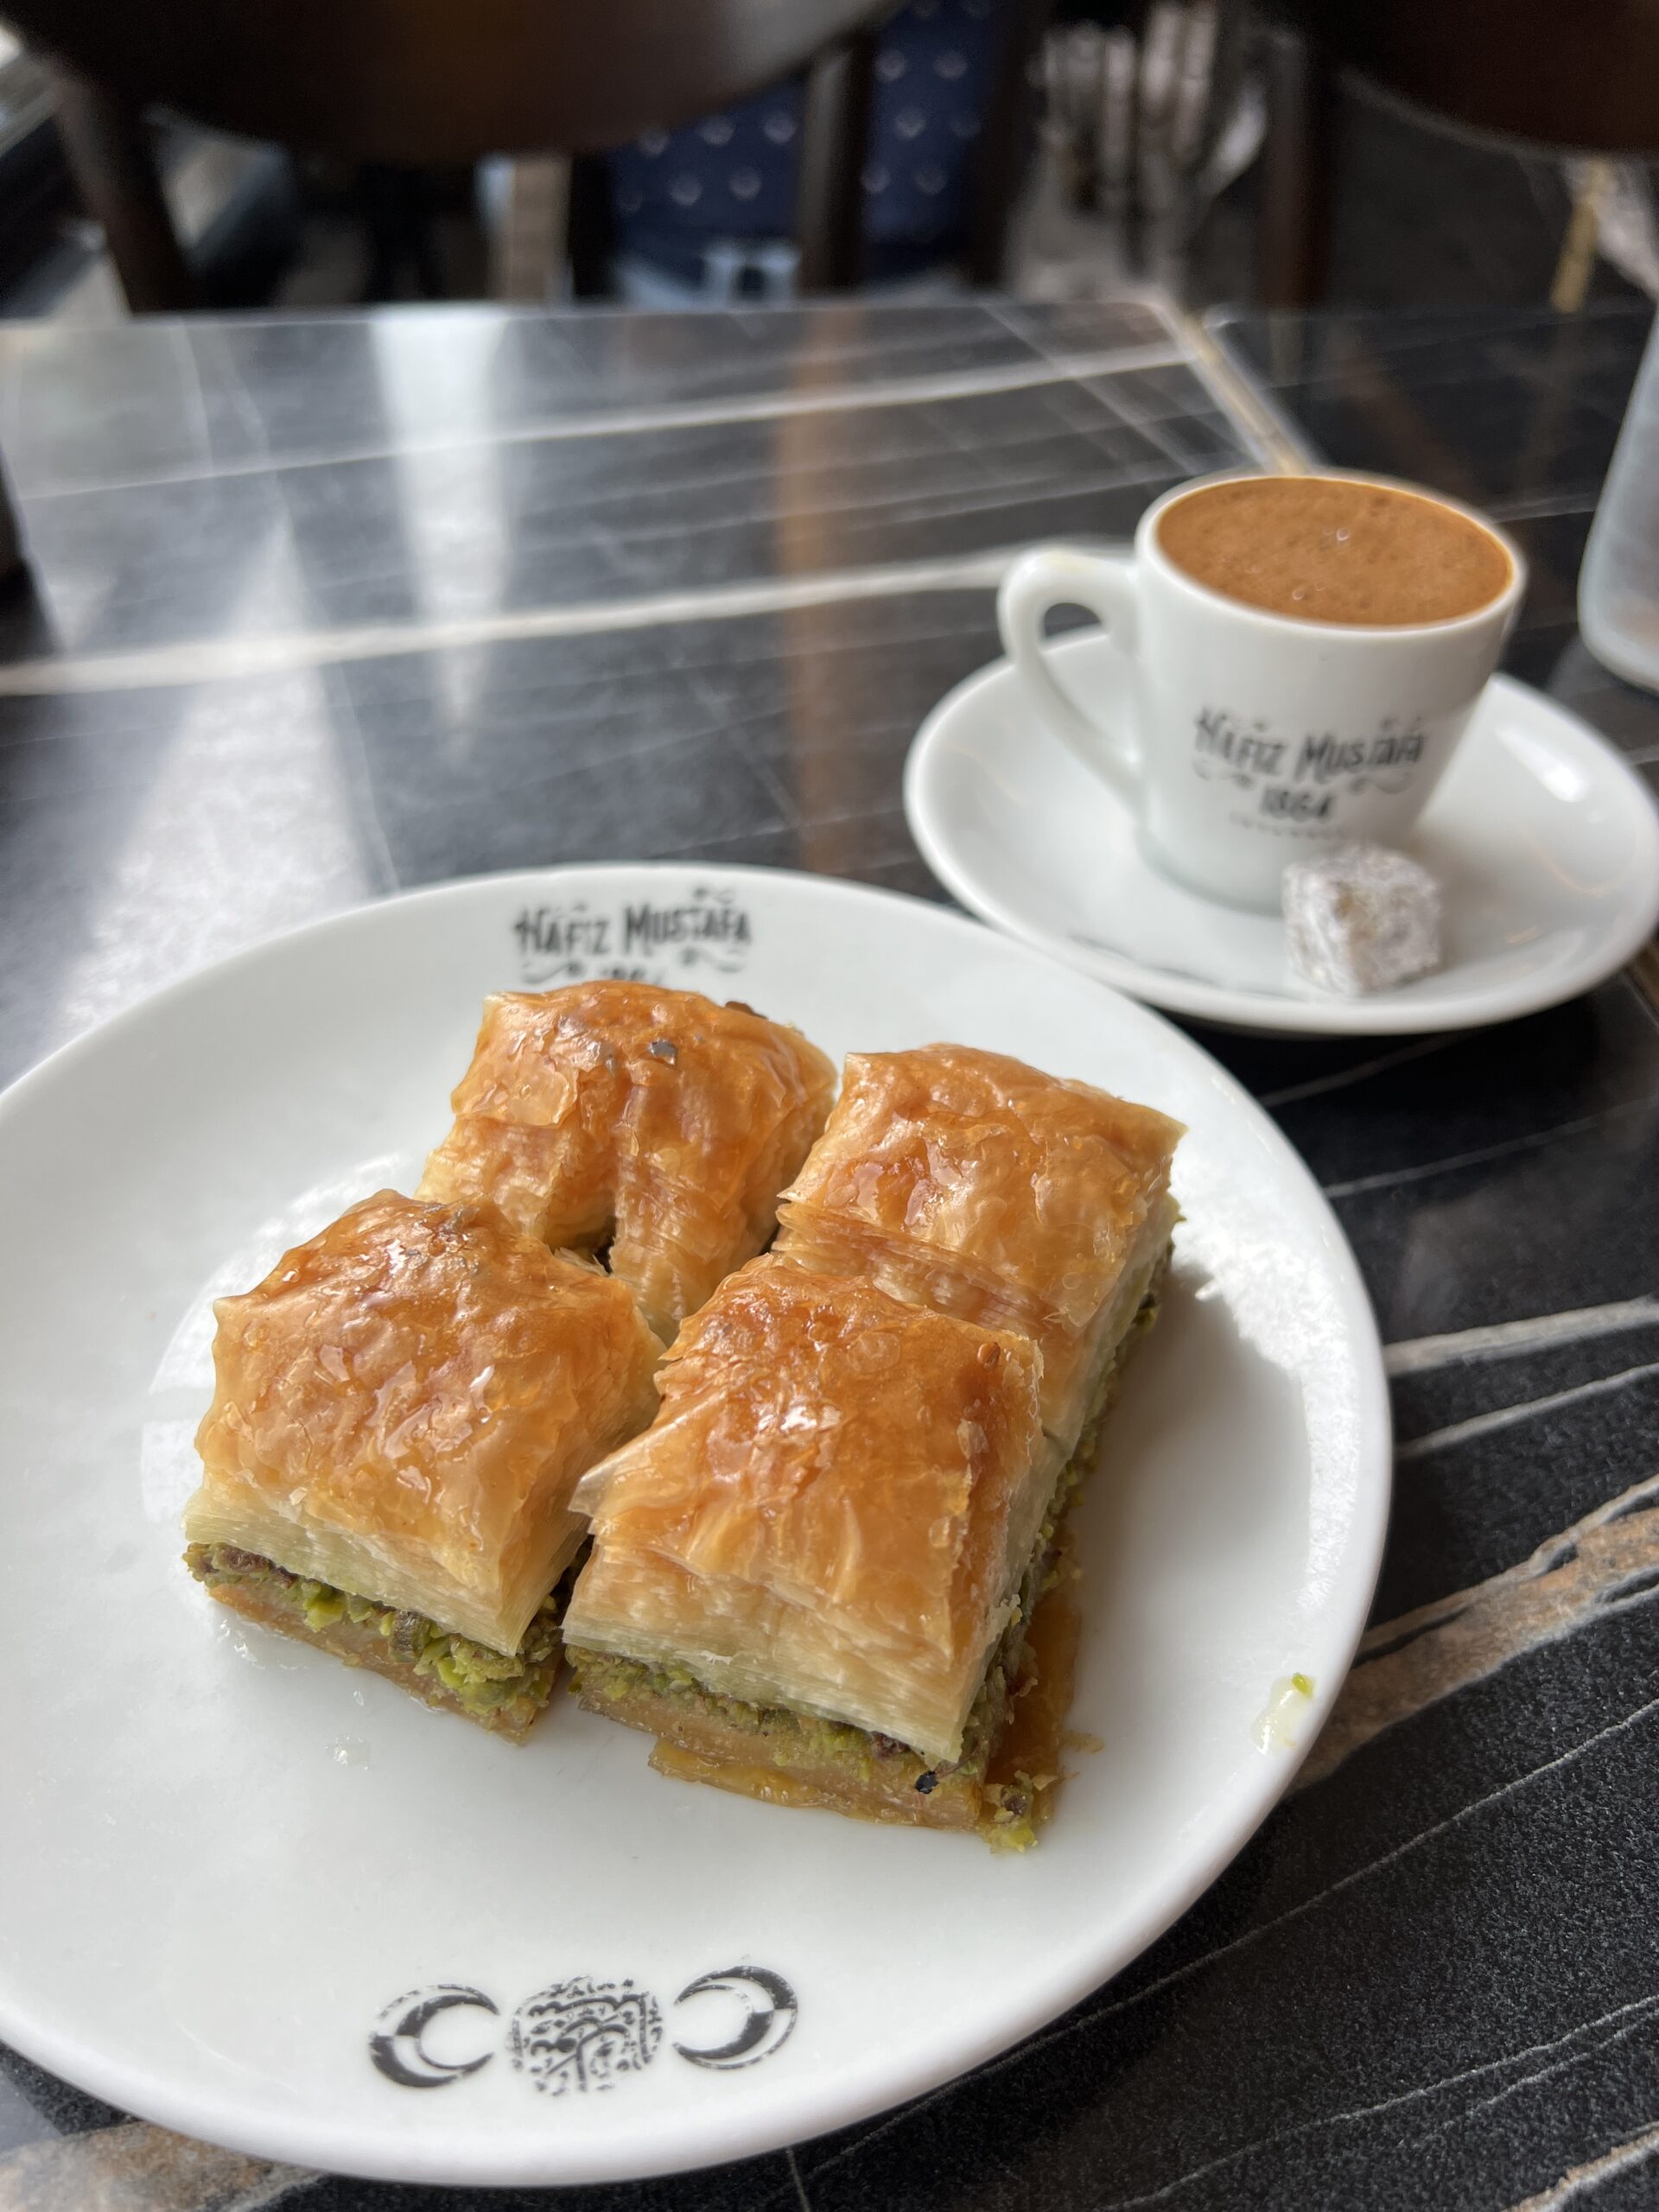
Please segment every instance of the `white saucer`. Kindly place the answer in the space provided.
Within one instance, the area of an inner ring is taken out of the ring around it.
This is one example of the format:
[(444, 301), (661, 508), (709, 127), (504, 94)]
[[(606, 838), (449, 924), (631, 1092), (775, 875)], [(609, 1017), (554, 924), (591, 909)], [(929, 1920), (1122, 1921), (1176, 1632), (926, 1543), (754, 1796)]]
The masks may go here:
[[(1445, 887), (1446, 963), (1440, 972), (1386, 994), (1356, 1001), (1313, 995), (1289, 976), (1281, 922), (1205, 900), (1165, 878), (1141, 856), (1127, 811), (1043, 725), (1009, 664), (1000, 660), (952, 690), (923, 724), (907, 760), (904, 794), (910, 828), (934, 873), (960, 901), (994, 924), (1151, 1004), (1231, 1025), (1286, 1033), (1385, 1034), (1475, 1027), (1518, 1016), (1573, 997), (1618, 969), (1652, 933), (1659, 918), (1659, 815), (1644, 783), (1592, 729), (1529, 687), (1496, 677), (1412, 843)], [(1097, 632), (1053, 647), (1077, 690), (1108, 697), (1121, 665)]]
[[(987, 2060), (1073, 2005), (1147, 1944), (1213, 1879), (1284, 1789), (1334, 1700), (1369, 1607), (1388, 1513), (1389, 1410), (1375, 1325), (1352, 1255), (1309, 1173), (1260, 1108), (1187, 1036), (1071, 969), (929, 903), (780, 872), (678, 866), (575, 868), (464, 882), (344, 914), (188, 979), (69, 1046), (0, 1097), (0, 1540), (9, 1634), (0, 1735), (0, 2040), (130, 2113), (266, 2158), (425, 2184), (539, 2185), (624, 2180), (751, 2154), (856, 2120)], [(191, 1437), (211, 1391), (212, 1298), (249, 1283), (358, 1195), (411, 1180), (443, 1128), (486, 994), (620, 969), (745, 999), (800, 1026), (831, 1054), (961, 1038), (1151, 1100), (1186, 1122), (1174, 1180), (1184, 1212), (1166, 1311), (1126, 1380), (1109, 1458), (1078, 1516), (1086, 1612), (1075, 1701), (1076, 1768), (1038, 1850), (998, 1859), (976, 1839), (779, 1808), (655, 1776), (646, 1738), (558, 1701), (527, 1745), (514, 1746), (225, 1613), (185, 1572), (178, 1514), (198, 1475)], [(1303, 1673), (1313, 1692), (1287, 1727), (1262, 1726), (1284, 1678)]]

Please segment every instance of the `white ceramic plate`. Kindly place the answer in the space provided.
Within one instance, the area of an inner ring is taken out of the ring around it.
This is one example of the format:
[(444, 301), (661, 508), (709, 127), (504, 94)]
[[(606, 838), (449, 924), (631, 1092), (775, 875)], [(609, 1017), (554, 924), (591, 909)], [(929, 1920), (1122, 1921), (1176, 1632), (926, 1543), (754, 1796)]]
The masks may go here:
[[(1350, 1252), (1308, 1174), (1266, 1117), (1202, 1052), (1158, 1019), (1053, 962), (923, 903), (777, 872), (610, 867), (475, 880), (370, 907), (276, 941), (179, 985), (60, 1053), (0, 1099), (0, 1530), (8, 1632), (0, 1727), (0, 2038), (126, 2110), (259, 2154), (371, 2176), (454, 2183), (569, 2183), (645, 2175), (756, 2152), (867, 2115), (966, 2069), (1047, 2021), (1130, 1960), (1211, 1881), (1287, 1785), (1296, 1752), (1252, 1739), (1275, 1681), (1301, 1670), (1317, 1684), (1303, 1744), (1338, 1691), (1373, 1588), (1388, 1501), (1388, 1405), (1372, 1318)], [(526, 1747), (514, 1749), (321, 1656), (236, 1624), (182, 1570), (177, 1514), (195, 1478), (190, 1436), (209, 1393), (210, 1297), (246, 1284), (360, 1192), (410, 1182), (443, 1125), (486, 991), (617, 968), (744, 999), (797, 1023), (833, 1054), (950, 1038), (999, 1048), (1155, 1103), (1190, 1122), (1177, 1173), (1186, 1216), (1166, 1319), (1135, 1363), (1083, 1520), (1088, 1619), (1073, 1724), (1095, 1736), (1038, 1851), (997, 1859), (977, 1840), (772, 1808), (656, 1777), (645, 1740), (559, 1702)], [(535, 2027), (555, 2014), (577, 2028), (563, 2056)]]
[[(1516, 1017), (1576, 995), (1624, 965), (1659, 923), (1659, 817), (1644, 783), (1588, 726), (1529, 688), (1502, 677), (1492, 681), (1413, 842), (1444, 887), (1446, 962), (1440, 971), (1390, 992), (1354, 1001), (1311, 995), (1290, 978), (1280, 921), (1211, 903), (1168, 880), (1141, 857), (1127, 811), (1043, 725), (1009, 664), (999, 660), (950, 691), (921, 728), (906, 766), (906, 807), (912, 830), (935, 874), (963, 903), (999, 926), (1153, 1005), (1236, 1026), (1282, 1033), (1389, 1034), (1468, 1027)], [(1096, 633), (1052, 648), (1075, 687), (1126, 712), (1118, 660)]]

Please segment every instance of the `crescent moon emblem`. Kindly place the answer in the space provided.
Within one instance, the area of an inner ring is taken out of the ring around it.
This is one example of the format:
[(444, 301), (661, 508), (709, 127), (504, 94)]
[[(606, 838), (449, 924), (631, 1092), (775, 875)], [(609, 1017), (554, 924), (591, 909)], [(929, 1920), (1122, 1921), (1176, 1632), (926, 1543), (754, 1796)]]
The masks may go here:
[(741, 1967), (702, 1974), (681, 1991), (677, 2005), (709, 1992), (737, 1995), (747, 2005), (747, 2018), (736, 2034), (726, 2044), (709, 2048), (676, 2043), (677, 2053), (694, 2064), (724, 2070), (755, 2063), (779, 2050), (794, 2028), (798, 2004), (791, 1985), (775, 1971), (756, 1967)]
[(487, 2051), (468, 2061), (446, 2062), (435, 2059), (424, 2050), (422, 2039), (426, 2026), (442, 2012), (459, 2006), (474, 2006), (494, 2015), (499, 2009), (492, 1999), (474, 1986), (442, 1985), (409, 1993), (385, 2007), (369, 2042), (372, 2063), (392, 2082), (409, 2088), (429, 2088), (444, 2086), (483, 2067), (493, 2054)]

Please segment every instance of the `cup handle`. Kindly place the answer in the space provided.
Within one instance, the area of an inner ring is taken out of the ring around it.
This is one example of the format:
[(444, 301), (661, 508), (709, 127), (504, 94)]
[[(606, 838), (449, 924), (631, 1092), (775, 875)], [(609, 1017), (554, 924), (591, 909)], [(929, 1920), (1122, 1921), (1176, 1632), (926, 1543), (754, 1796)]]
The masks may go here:
[(998, 621), (1005, 652), (1037, 700), (1046, 723), (1135, 811), (1140, 806), (1142, 760), (1138, 748), (1123, 734), (1104, 729), (1080, 709), (1053, 672), (1045, 640), (1044, 622), (1049, 608), (1060, 604), (1077, 604), (1097, 615), (1115, 651), (1127, 659), (1135, 653), (1138, 633), (1136, 588), (1133, 560), (1060, 546), (1033, 549), (1019, 556), (1007, 573), (998, 594)]

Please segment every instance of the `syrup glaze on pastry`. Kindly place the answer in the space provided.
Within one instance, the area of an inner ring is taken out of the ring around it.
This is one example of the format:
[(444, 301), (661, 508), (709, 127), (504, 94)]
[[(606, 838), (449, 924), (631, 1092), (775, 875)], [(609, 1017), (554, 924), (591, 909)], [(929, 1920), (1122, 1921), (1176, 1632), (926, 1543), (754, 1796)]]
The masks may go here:
[(501, 1654), (512, 1655), (584, 1533), (569, 1500), (581, 1472), (653, 1416), (659, 1346), (625, 1287), (586, 1262), (551, 1252), (490, 1206), (424, 1204), (387, 1191), (364, 1200), (284, 1257), (254, 1290), (216, 1302), (215, 1395), (197, 1436), (205, 1478), (185, 1511), (186, 1534), (194, 1547), (228, 1547), (293, 1575), (429, 1620)]
[(811, 1273), (769, 1255), (730, 1276), (682, 1332), (660, 1376), (663, 1408), (652, 1427), (593, 1470), (576, 1496), (594, 1515), (594, 1546), (566, 1617), (569, 1643), (690, 1669), (704, 1687), (725, 1696), (790, 1707), (884, 1732), (944, 1758), (955, 1757), (991, 1649), (1007, 1624), (1025, 1560), (1012, 1550), (1033, 1485), (1046, 1497), (1056, 1472), (1039, 1426), (1039, 1357), (1030, 1342), (905, 1304), (871, 1285)]
[(1134, 1317), (1149, 1265), (1166, 1244), (1176, 1211), (1169, 1197), (1170, 1166), (1182, 1126), (1161, 1114), (995, 1053), (944, 1043), (895, 1053), (849, 1055), (839, 1103), (780, 1207), (777, 1251), (806, 1267), (856, 1275), (947, 1313), (1029, 1336), (1042, 1353), (1046, 1426), (1068, 1452), (1082, 1430), (1103, 1358)]
[(707, 1299), (722, 1276), (762, 1249), (775, 1226), (777, 1194), (800, 1166), (825, 1120), (835, 1082), (831, 1063), (798, 1033), (737, 1005), (633, 982), (592, 981), (538, 994), (504, 993), (486, 1001), (473, 1063), (453, 1095), (454, 1125), (428, 1160), (418, 1195), (450, 1201), (491, 1199), (520, 1228), (554, 1247), (607, 1248), (610, 1271), (630, 1287), (664, 1340)]

